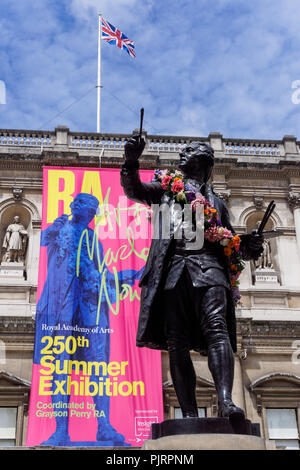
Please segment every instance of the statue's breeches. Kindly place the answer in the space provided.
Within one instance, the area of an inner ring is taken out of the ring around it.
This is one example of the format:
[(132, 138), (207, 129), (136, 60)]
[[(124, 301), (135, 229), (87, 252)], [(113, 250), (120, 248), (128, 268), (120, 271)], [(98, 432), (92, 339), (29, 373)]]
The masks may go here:
[(164, 317), (165, 333), (169, 351), (173, 349), (193, 349), (193, 345), (199, 343), (199, 337), (208, 349), (215, 344), (228, 340), (228, 333), (226, 320), (227, 302), (227, 289), (223, 286), (194, 287), (186, 267), (181, 276), (174, 289), (170, 290), (164, 290), (162, 294)]

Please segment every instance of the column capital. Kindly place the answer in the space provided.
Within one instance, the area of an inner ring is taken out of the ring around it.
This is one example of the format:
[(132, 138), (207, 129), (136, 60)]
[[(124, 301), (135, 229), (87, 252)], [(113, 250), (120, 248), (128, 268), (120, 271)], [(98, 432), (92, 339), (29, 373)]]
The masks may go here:
[(293, 210), (297, 208), (300, 208), (300, 192), (298, 192), (290, 191), (288, 195), (288, 203), (291, 209)]

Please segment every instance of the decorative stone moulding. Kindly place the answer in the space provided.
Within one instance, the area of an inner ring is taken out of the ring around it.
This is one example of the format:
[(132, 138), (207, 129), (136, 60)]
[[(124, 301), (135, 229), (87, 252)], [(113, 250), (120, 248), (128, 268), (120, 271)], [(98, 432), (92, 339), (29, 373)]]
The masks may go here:
[(264, 202), (264, 197), (259, 195), (253, 195), (253, 199), (256, 210), (262, 210)]
[(15, 201), (17, 202), (21, 200), (23, 195), (23, 188), (17, 187), (13, 187), (12, 190), (13, 196)]
[(288, 203), (291, 209), (293, 210), (296, 208), (300, 207), (300, 193), (295, 192), (291, 191), (290, 190), (288, 197)]

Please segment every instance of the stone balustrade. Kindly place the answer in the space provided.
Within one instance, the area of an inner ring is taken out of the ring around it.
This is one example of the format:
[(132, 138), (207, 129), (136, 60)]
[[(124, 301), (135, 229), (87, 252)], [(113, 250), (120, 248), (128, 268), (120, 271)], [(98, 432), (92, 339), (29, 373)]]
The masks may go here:
[[(84, 154), (88, 152), (97, 154), (103, 150), (109, 150), (123, 152), (124, 145), (128, 137), (126, 134), (106, 134), (71, 132), (66, 126), (59, 126), (53, 131), (0, 129), (0, 153), (18, 151), (22, 151), (24, 147), (32, 149), (33, 153), (43, 150), (54, 150), (77, 151)], [(183, 146), (194, 140), (200, 140), (211, 145), (215, 149), (216, 153), (225, 157), (230, 156), (280, 157), (283, 158), (289, 156), (300, 157), (300, 142), (293, 136), (284, 136), (282, 140), (243, 139), (225, 138), (219, 133), (210, 133), (208, 137), (169, 136), (159, 135), (149, 135), (144, 131), (144, 136), (146, 140), (146, 152), (164, 155), (166, 159), (171, 154), (177, 154)]]
[(161, 153), (165, 152), (170, 153), (177, 153), (181, 150), (183, 146), (193, 141), (194, 140), (198, 140), (204, 142), (208, 144), (210, 143), (208, 137), (192, 137), (170, 136), (160, 136), (148, 135), (147, 138), (147, 149), (154, 152)]
[(223, 139), (224, 146), (224, 150), (226, 154), (251, 155), (275, 156), (279, 156), (284, 155), (284, 144), (280, 141), (251, 140), (247, 141), (238, 139)]
[(20, 130), (12, 130), (0, 129), (0, 147), (14, 147), (18, 146), (23, 147), (52, 147), (55, 143), (55, 139), (56, 135), (54, 131), (42, 131)]
[(70, 133), (69, 146), (73, 149), (105, 149), (118, 150), (123, 149), (128, 136), (119, 134), (108, 134), (78, 133)]

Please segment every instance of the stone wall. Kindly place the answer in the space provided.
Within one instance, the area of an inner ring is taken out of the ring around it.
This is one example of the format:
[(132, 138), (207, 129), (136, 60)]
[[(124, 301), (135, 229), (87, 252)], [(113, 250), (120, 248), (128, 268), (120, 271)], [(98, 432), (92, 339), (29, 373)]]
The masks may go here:
[[(214, 191), (227, 203), (233, 225), (239, 234), (255, 229), (269, 202), (275, 199), (276, 207), (267, 228), (279, 231), (281, 236), (270, 240), (272, 267), (259, 269), (249, 263), (241, 278), (242, 306), (237, 310), (238, 340), (233, 398), (245, 409), (249, 419), (260, 423), (264, 437), (268, 438), (266, 415), (266, 407), (291, 407), (300, 410), (300, 378), (297, 351), (300, 341), (300, 145), (294, 136), (286, 136), (279, 140), (227, 139), (217, 132), (205, 137), (177, 136), (153, 136), (144, 132), (146, 147), (141, 160), (141, 168), (164, 168), (176, 166), (181, 146), (193, 140), (203, 140), (215, 148), (215, 164), (212, 180)], [(34, 334), (34, 325), (42, 204), (42, 170), (44, 165), (99, 167), (121, 167), (126, 136), (117, 134), (109, 135), (70, 132), (68, 128), (61, 126), (52, 131), (12, 130), (0, 130), (0, 242), (2, 247), (6, 229), (17, 214), (29, 235), (23, 264), (18, 273), (8, 274), (5, 265), (0, 273), (0, 400), (0, 406), (18, 406), (17, 445), (25, 444), (27, 407), (30, 387)], [(197, 397), (200, 408), (206, 408), (207, 416), (215, 416), (217, 411), (216, 395), (205, 358), (194, 353), (193, 357), (197, 375)], [(167, 355), (163, 352), (162, 357), (165, 418), (172, 418), (178, 405), (170, 377)]]

